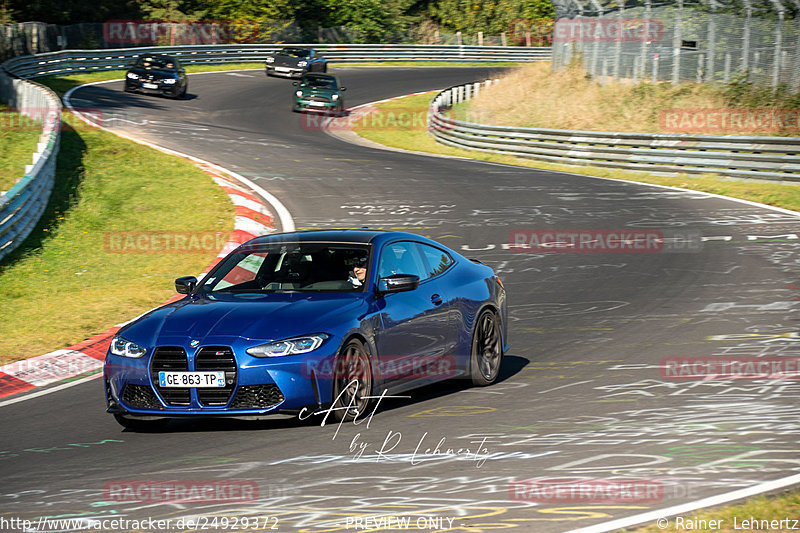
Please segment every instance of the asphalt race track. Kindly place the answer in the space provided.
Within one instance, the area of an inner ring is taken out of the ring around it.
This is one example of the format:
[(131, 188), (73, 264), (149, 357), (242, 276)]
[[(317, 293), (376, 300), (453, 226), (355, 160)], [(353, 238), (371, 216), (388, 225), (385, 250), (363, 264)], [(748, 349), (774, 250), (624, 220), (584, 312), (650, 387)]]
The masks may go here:
[[(190, 76), (190, 99), (179, 101), (124, 93), (120, 82), (79, 89), (71, 100), (76, 107), (100, 108), (114, 127), (154, 143), (209, 160), (248, 177), (286, 204), (298, 228), (355, 227), (396, 228), (424, 234), (493, 266), (503, 279), (510, 298), (510, 342), (499, 384), (478, 390), (456, 382), (416, 391), (410, 400), (388, 400), (368, 424), (317, 427), (278, 417), (264, 421), (177, 421), (162, 433), (124, 432), (104, 409), (101, 379), (2, 407), (0, 518), (163, 519), (228, 517), (211, 531), (371, 531), (400, 523), (375, 521), (409, 518), (412, 531), (568, 531), (661, 509), (800, 473), (800, 388), (796, 379), (680, 379), (664, 370), (672, 359), (748, 357), (779, 364), (800, 354), (798, 255), (800, 216), (690, 192), (479, 162), (421, 156), (349, 145), (313, 127), (301, 126), (301, 116), (290, 111), (292, 88), (288, 80), (266, 78), (259, 70)], [(488, 77), (489, 69), (340, 68), (348, 106)], [(510, 232), (533, 229), (660, 232), (666, 237), (663, 248), (629, 253), (519, 252), (509, 247)], [(254, 501), (237, 501), (231, 492), (204, 503), (167, 504), (155, 498), (126, 503), (113, 495), (114, 486), (155, 480), (233, 481), (256, 490)], [(532, 490), (563, 478), (629, 480), (647, 492), (617, 499), (597, 495)], [(520, 492), (514, 480), (538, 479), (542, 485), (526, 484)]]

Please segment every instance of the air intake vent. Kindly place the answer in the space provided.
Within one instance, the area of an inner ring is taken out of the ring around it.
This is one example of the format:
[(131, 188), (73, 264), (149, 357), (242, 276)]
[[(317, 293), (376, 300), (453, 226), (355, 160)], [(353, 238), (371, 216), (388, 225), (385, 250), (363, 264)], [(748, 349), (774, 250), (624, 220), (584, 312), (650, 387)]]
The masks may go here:
[(235, 388), (237, 379), (237, 364), (231, 348), (219, 346), (202, 347), (195, 358), (195, 371), (225, 371), (226, 387), (202, 388), (197, 389), (198, 401), (205, 406), (223, 406), (228, 403)]
[(131, 407), (143, 409), (162, 409), (163, 407), (157, 398), (151, 387), (146, 385), (126, 384), (123, 390), (122, 400)]
[(243, 386), (239, 387), (235, 398), (230, 407), (232, 409), (264, 409), (269, 408), (282, 402), (284, 397), (279, 388), (273, 384), (268, 385), (259, 385)]
[(167, 405), (174, 406), (186, 406), (190, 405), (190, 388), (159, 387), (159, 371), (188, 371), (188, 361), (184, 350), (180, 347), (158, 347), (155, 350), (151, 363), (151, 377), (156, 390)]

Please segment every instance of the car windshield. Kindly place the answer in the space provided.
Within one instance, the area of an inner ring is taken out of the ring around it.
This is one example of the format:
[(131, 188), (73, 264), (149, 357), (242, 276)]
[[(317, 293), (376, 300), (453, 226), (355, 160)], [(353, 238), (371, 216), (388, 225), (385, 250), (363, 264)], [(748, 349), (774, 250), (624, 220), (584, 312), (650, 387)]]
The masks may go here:
[(227, 292), (237, 293), (302, 292), (351, 292), (365, 290), (367, 278), (366, 266), (370, 253), (370, 245), (345, 243), (296, 242), (292, 243), (267, 243), (242, 246), (223, 260), (218, 269), (205, 278), (198, 292), (203, 294)]
[(299, 58), (304, 58), (309, 56), (310, 51), (306, 49), (296, 48), (285, 48), (281, 50), (280, 54), (283, 55)]
[(324, 77), (326, 78), (316, 77), (304, 77), (301, 81), (300, 86), (303, 87), (319, 88), (328, 89), (336, 89), (336, 82), (334, 78)]
[(142, 56), (138, 58), (136, 65), (142, 67), (149, 69), (168, 70), (175, 70), (175, 62), (171, 58), (160, 56)]

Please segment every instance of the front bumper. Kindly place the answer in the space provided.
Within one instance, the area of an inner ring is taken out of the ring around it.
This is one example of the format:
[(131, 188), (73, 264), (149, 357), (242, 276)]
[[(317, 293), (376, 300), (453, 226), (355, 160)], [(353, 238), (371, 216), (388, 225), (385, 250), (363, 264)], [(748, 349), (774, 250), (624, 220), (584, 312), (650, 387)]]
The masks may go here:
[[(132, 359), (108, 354), (104, 365), (105, 388), (108, 412), (143, 417), (225, 416), (229, 417), (262, 415), (278, 413), (297, 412), (304, 407), (320, 406), (331, 399), (332, 381), (331, 371), (335, 354), (335, 346), (330, 353), (297, 355), (271, 359), (252, 357), (246, 354), (235, 353), (236, 369), (225, 373), (230, 379), (229, 395), (225, 397), (226, 391), (196, 388), (161, 388), (157, 382), (158, 369), (153, 368), (154, 356), (150, 354), (141, 359)], [(200, 347), (188, 359), (187, 370), (200, 370), (195, 357), (204, 348)], [(214, 370), (206, 365), (202, 370)]]
[(168, 96), (176, 96), (180, 94), (181, 87), (179, 83), (173, 84), (169, 84), (146, 82), (139, 80), (134, 80), (126, 79), (125, 84), (125, 90), (132, 92), (140, 92), (150, 94), (158, 94)]
[(287, 77), (291, 78), (295, 77), (299, 78), (309, 71), (306, 67), (290, 67), (267, 65), (265, 68), (265, 72), (267, 76), (272, 76)]
[(326, 113), (337, 112), (343, 109), (341, 101), (332, 102), (334, 101), (323, 102), (304, 99), (296, 99), (294, 103), (294, 109), (298, 111), (309, 111)]

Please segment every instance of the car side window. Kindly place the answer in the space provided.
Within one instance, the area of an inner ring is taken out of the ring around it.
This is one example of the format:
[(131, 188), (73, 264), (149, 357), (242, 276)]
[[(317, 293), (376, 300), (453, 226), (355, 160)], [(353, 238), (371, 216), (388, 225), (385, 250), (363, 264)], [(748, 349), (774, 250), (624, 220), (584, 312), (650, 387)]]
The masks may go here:
[(378, 275), (380, 278), (387, 277), (397, 274), (417, 275), (421, 281), (429, 277), (420, 257), (414, 242), (395, 242), (385, 246), (382, 251), (378, 266)]
[(420, 243), (416, 243), (426, 263), (426, 267), (427, 277), (433, 277), (442, 273), (448, 269), (453, 262), (453, 259), (444, 251), (435, 247)]

